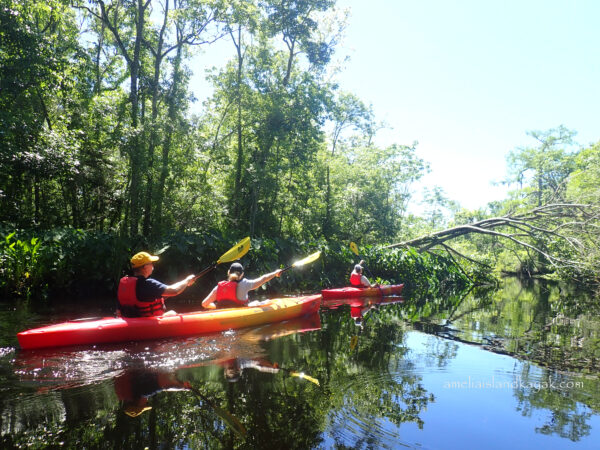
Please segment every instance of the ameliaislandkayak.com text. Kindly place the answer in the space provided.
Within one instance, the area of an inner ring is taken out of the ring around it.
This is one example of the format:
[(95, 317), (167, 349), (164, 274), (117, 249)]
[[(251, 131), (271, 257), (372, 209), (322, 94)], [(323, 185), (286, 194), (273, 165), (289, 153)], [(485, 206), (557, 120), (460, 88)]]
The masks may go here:
[(539, 390), (546, 389), (559, 390), (583, 388), (583, 381), (563, 380), (562, 381), (550, 379), (538, 381), (524, 381), (520, 376), (513, 380), (498, 381), (492, 376), (491, 380), (474, 380), (469, 376), (467, 380), (459, 381), (445, 381), (442, 388), (449, 389), (530, 389)]

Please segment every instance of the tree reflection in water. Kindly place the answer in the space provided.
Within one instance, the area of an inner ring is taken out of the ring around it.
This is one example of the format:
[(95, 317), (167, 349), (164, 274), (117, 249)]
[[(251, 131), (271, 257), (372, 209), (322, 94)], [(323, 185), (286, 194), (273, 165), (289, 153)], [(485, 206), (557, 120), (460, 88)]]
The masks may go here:
[[(4, 349), (0, 356), (0, 443), (1, 447), (134, 448), (144, 447), (237, 448), (393, 447), (401, 444), (426, 446), (428, 437), (435, 435), (436, 422), (429, 409), (452, 415), (456, 404), (440, 404), (441, 391), (425, 379), (433, 372), (453, 371), (452, 363), (464, 353), (465, 345), (514, 356), (515, 374), (525, 383), (581, 380), (583, 387), (535, 389), (525, 385), (507, 391), (515, 417), (506, 417), (506, 421), (529, 420), (536, 434), (551, 436), (555, 444), (563, 438), (580, 443), (593, 434), (592, 423), (599, 418), (600, 392), (597, 374), (598, 318), (591, 312), (573, 313), (574, 301), (567, 290), (539, 284), (529, 286), (507, 283), (504, 290), (472, 293), (429, 299), (426, 294), (383, 304), (374, 299), (355, 299), (324, 305), (319, 315), (294, 321), (206, 336), (91, 348), (23, 352)], [(434, 334), (423, 349), (411, 348), (410, 335)], [(560, 371), (562, 365), (591, 373), (587, 378)], [(129, 379), (129, 390), (122, 388)]]
[[(599, 354), (600, 331), (599, 306), (595, 298), (556, 283), (509, 278), (504, 281), (503, 290), (476, 290), (457, 302), (450, 301), (456, 308), (441, 308), (411, 325), (415, 329), (444, 338), (444, 342), (460, 343), (477, 346), (488, 351), (513, 357), (524, 362), (516, 376), (514, 395), (517, 400), (516, 410), (526, 417), (531, 417), (534, 411), (545, 416), (543, 425), (535, 427), (536, 432), (547, 435), (556, 435), (576, 442), (591, 432), (589, 421), (600, 412), (600, 363)], [(436, 349), (430, 352), (440, 359), (440, 364), (448, 360), (442, 351)], [(577, 372), (592, 375), (588, 376), (577, 376)]]

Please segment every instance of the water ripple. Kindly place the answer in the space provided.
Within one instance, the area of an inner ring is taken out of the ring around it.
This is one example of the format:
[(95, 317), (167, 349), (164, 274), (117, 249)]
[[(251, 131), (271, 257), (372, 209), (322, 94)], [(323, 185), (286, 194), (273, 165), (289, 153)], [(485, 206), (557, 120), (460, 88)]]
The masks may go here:
[[(401, 374), (387, 373), (364, 372), (347, 378), (341, 383), (335, 383), (331, 386), (333, 390), (345, 392), (342, 403), (333, 408), (329, 415), (330, 426), (329, 431), (335, 441), (354, 448), (396, 448), (400, 446), (412, 446), (401, 442), (400, 427), (392, 422), (402, 415), (402, 411), (411, 407), (404, 402), (412, 402), (415, 398), (424, 403), (428, 402), (426, 393), (422, 392), (418, 383), (407, 383)], [(380, 397), (376, 397), (373, 392), (374, 386), (380, 387), (388, 396), (390, 404), (382, 404)], [(418, 416), (406, 414), (405, 419), (414, 422), (418, 421)]]

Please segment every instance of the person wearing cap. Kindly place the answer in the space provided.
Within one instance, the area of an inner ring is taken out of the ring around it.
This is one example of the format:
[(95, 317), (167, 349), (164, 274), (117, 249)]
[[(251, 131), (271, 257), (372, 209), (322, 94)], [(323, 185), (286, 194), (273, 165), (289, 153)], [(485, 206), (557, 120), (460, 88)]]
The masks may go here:
[(244, 272), (243, 266), (239, 263), (232, 263), (228, 271), (228, 279), (218, 283), (202, 302), (202, 306), (207, 309), (225, 308), (247, 306), (248, 304), (248, 292), (261, 286), (275, 277), (279, 277), (282, 272), (281, 268), (275, 271), (264, 275), (259, 278), (251, 280), (243, 278)]
[(133, 276), (126, 276), (121, 278), (118, 289), (118, 295), (119, 313), (124, 317), (143, 317), (175, 314), (174, 310), (165, 312), (164, 297), (170, 297), (180, 294), (190, 285), (194, 283), (194, 275), (190, 275), (175, 284), (167, 285), (150, 277), (154, 269), (153, 263), (159, 260), (159, 256), (154, 256), (146, 252), (139, 252), (131, 258), (131, 264), (133, 271)]
[(360, 260), (359, 264), (355, 265), (353, 270), (350, 276), (350, 285), (357, 287), (376, 287), (376, 284), (371, 284), (367, 277), (363, 273), (364, 260)]

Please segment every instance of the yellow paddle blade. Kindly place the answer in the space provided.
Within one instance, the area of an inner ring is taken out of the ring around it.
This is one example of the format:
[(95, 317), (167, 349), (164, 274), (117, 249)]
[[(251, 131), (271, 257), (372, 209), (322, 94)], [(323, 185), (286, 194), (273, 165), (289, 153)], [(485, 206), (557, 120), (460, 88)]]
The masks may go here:
[(353, 253), (358, 256), (359, 254), (358, 248), (354, 242), (351, 242), (350, 245), (350, 247)]
[(247, 253), (250, 247), (250, 237), (246, 237), (238, 243), (232, 248), (220, 257), (220, 259), (216, 262), (219, 264), (226, 262), (230, 262), (239, 259)]
[(293, 372), (294, 371), (290, 372), (291, 377), (292, 376), (299, 377), (299, 378), (307, 380), (317, 385), (318, 386), (320, 386), (319, 380), (308, 375), (302, 372)]
[(356, 336), (352, 336), (350, 343), (350, 348), (352, 352), (355, 349), (358, 342), (358, 336), (354, 335)]
[(297, 267), (305, 265), (313, 262), (317, 260), (320, 256), (321, 253), (322, 252), (318, 251), (301, 260), (293, 263), (291, 267)]

